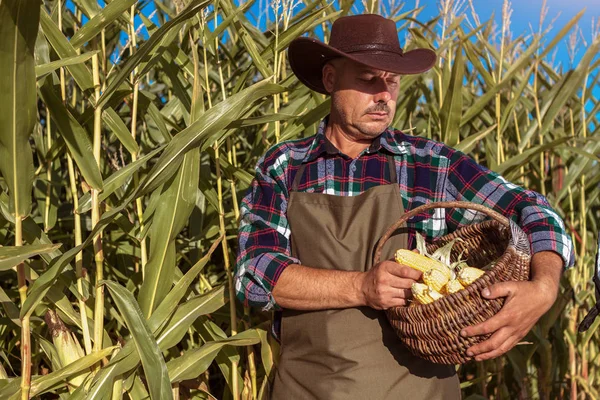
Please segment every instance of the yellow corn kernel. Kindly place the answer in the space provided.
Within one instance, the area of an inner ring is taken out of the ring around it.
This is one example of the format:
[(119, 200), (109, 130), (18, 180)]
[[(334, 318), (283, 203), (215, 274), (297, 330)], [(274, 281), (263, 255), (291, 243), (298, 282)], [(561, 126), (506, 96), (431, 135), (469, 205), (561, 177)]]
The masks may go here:
[(441, 299), (443, 296), (438, 292), (428, 287), (427, 285), (418, 282), (412, 284), (411, 289), (414, 299), (421, 304), (429, 304), (436, 300)]
[(422, 272), (425, 272), (431, 269), (437, 269), (445, 275), (447, 276), (448, 280), (451, 279), (451, 273), (450, 269), (440, 262), (415, 252), (405, 249), (396, 250), (395, 257), (395, 261), (399, 264), (404, 265)]
[(448, 281), (444, 287), (441, 292), (442, 294), (447, 295), (455, 293), (463, 289), (464, 289), (464, 287), (458, 279), (454, 279), (449, 281)]
[(424, 272), (422, 278), (425, 284), (430, 288), (436, 291), (441, 291), (444, 286), (449, 282), (450, 278), (441, 268), (433, 268)]
[(464, 267), (459, 270), (457, 275), (458, 279), (463, 286), (467, 286), (471, 284), (480, 277), (485, 274), (485, 271), (472, 267)]

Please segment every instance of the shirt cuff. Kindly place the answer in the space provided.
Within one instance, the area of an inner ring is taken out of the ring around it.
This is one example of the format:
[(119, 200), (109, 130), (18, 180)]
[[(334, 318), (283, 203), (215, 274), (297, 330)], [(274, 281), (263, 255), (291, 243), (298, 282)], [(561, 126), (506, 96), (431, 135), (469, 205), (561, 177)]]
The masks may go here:
[(539, 252), (546, 251), (552, 251), (560, 255), (564, 263), (562, 268), (567, 269), (574, 265), (575, 259), (571, 238), (565, 232), (537, 232), (530, 234), (529, 238), (532, 245), (532, 255)]
[(241, 265), (236, 276), (236, 291), (240, 299), (247, 305), (254, 307), (260, 307), (263, 311), (280, 310), (281, 308), (276, 302), (272, 294), (272, 291), (282, 272), (291, 264), (300, 264), (300, 260), (296, 258), (288, 256), (282, 253), (263, 253), (250, 259)]

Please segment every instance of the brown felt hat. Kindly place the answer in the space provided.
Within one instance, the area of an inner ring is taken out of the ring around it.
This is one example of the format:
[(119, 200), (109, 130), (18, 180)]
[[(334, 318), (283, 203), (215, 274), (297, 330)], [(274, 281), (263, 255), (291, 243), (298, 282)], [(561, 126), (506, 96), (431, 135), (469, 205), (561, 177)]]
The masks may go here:
[(336, 57), (344, 57), (373, 68), (400, 74), (417, 74), (427, 71), (435, 64), (436, 55), (433, 50), (420, 48), (405, 52), (401, 49), (396, 28), (394, 21), (375, 14), (366, 14), (342, 17), (334, 21), (331, 32), (331, 37), (328, 44), (312, 38), (302, 37), (294, 39), (290, 44), (288, 54), (291, 68), (300, 81), (311, 89), (321, 93), (328, 94), (322, 82), (322, 69), (326, 62)]

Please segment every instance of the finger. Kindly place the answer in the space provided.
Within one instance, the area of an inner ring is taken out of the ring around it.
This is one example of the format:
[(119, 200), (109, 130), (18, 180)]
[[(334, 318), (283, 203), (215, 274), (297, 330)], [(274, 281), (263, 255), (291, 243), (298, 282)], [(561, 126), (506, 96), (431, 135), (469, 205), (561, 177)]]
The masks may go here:
[(505, 346), (507, 341), (513, 336), (513, 331), (508, 328), (502, 328), (495, 333), (488, 339), (480, 343), (474, 345), (467, 349), (467, 356), (476, 357), (482, 354), (489, 353), (494, 351), (498, 349), (502, 346)]
[(388, 303), (390, 304), (382, 309), (385, 310), (386, 310), (390, 308), (397, 307), (403, 307), (408, 305), (408, 300), (404, 298), (394, 298)]
[(461, 336), (466, 337), (476, 336), (494, 333), (511, 322), (511, 319), (501, 311), (495, 315), (487, 320), (481, 323), (464, 328), (460, 331)]
[(392, 275), (402, 278), (407, 278), (416, 281), (420, 279), (422, 275), (422, 272), (404, 265), (394, 263), (388, 270)]
[(411, 285), (417, 281), (413, 279), (402, 278), (395, 276), (390, 276), (388, 280), (387, 281), (388, 285), (393, 289), (409, 289), (413, 286)]
[(394, 289), (392, 293), (392, 297), (394, 298), (407, 299), (411, 299), (412, 297), (412, 291), (409, 289)]
[(499, 357), (511, 350), (518, 342), (514, 336), (510, 336), (505, 342), (496, 347), (490, 351), (481, 353), (475, 356), (475, 361), (482, 361), (491, 359)]
[(501, 282), (492, 285), (483, 289), (481, 293), (484, 298), (489, 299), (494, 299), (502, 297), (512, 297), (516, 290), (516, 286), (514, 282)]

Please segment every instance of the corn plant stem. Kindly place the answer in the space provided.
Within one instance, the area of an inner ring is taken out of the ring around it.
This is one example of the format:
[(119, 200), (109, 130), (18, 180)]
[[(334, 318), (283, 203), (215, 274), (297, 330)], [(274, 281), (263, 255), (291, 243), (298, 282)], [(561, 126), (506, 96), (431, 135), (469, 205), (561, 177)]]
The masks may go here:
[[(585, 181), (585, 175), (581, 175), (580, 192), (580, 224), (581, 238), (582, 240), (580, 250), (579, 258), (581, 265), (580, 270), (586, 282), (590, 277), (587, 268), (587, 264), (585, 259), (587, 243), (587, 229), (586, 206)], [(587, 350), (588, 344), (585, 342), (581, 352), (581, 367), (582, 369), (581, 374), (584, 380), (588, 380), (588, 354)]]
[[(80, 310), (82, 329), (86, 354), (91, 354), (92, 350), (91, 339), (89, 333), (89, 327), (87, 317), (87, 308), (84, 300), (83, 283), (83, 259), (82, 252), (78, 252), (75, 257), (76, 275), (78, 292), (80, 296), (78, 303)], [(67, 157), (70, 191), (73, 200), (74, 232), (74, 238), (75, 246), (79, 246), (82, 242), (81, 219), (80, 214), (75, 211), (79, 208), (78, 199), (78, 194), (74, 164), (70, 153), (66, 151)], [(64, 68), (60, 67), (60, 78), (61, 98), (65, 106), (67, 101), (66, 96), (66, 78)], [(62, 33), (62, 12), (58, 12), (58, 27)], [(72, 97), (72, 107), (76, 107), (76, 90), (74, 89)], [(81, 12), (78, 8), (77, 14), (79, 21), (81, 17)], [(74, 22), (74, 31), (77, 32), (77, 24)], [(59, 0), (59, 10), (62, 10), (61, 4)], [(76, 53), (80, 53), (79, 48)]]
[(179, 382), (176, 382), (172, 384), (172, 388), (173, 398), (174, 400), (178, 400), (180, 399), (179, 392)]
[[(131, 112), (131, 132), (132, 136), (136, 141), (137, 129), (137, 115), (139, 92), (139, 83), (136, 76), (138, 69), (136, 66), (131, 74), (131, 81), (134, 82)], [(131, 6), (130, 29), (131, 29), (130, 40), (131, 54), (134, 54), (137, 46), (137, 42), (134, 21), (136, 4)], [(142, 275), (142, 280), (145, 276), (145, 267), (147, 263), (147, 256), (146, 239), (145, 237), (140, 240), (141, 265)], [(142, 198), (138, 197), (136, 200), (136, 210), (138, 219), (140, 226), (140, 232), (144, 232), (143, 209)], [(139, 181), (139, 175), (136, 171), (134, 174), (134, 184), (137, 188)], [(138, 152), (131, 153), (132, 162), (136, 161), (138, 157)]]
[[(83, 282), (84, 278), (83, 273), (83, 259), (82, 252), (79, 252), (75, 257), (76, 276), (77, 282), (77, 288), (81, 298), (78, 300), (81, 318), (82, 329), (84, 338), (84, 345), (86, 354), (91, 354), (92, 350), (91, 338), (89, 334), (89, 328), (87, 316), (87, 308), (84, 300), (83, 299)], [(70, 189), (71, 194), (73, 201), (73, 210), (77, 210), (79, 206), (78, 201), (78, 194), (74, 164), (71, 156), (67, 152), (67, 159)], [(75, 246), (81, 245), (82, 241), (81, 218), (79, 213), (74, 213), (74, 238)]]
[[(570, 400), (577, 400), (577, 382), (576, 378), (577, 372), (577, 362), (575, 345), (569, 340), (569, 360), (570, 382)], [(571, 317), (569, 323), (569, 328), (570, 332), (574, 334), (573, 337), (577, 337), (575, 333), (575, 324), (578, 314), (578, 307), (575, 303), (571, 312)]]
[[(236, 299), (230, 262), (228, 244), (226, 237), (226, 233), (223, 202), (222, 181), (222, 176), (220, 164), (220, 153), (218, 140), (214, 144), (216, 174), (217, 178), (217, 185), (219, 225), (220, 233), (223, 237), (222, 245), (224, 260), (224, 267), (226, 274), (228, 283), (230, 314), (231, 336), (237, 334), (237, 324)], [(231, 390), (234, 400), (239, 400), (238, 361), (232, 361), (232, 374), (231, 378), (232, 386)], [(219, 38), (215, 37), (215, 51), (216, 63), (218, 67), (220, 81), (223, 101), (227, 98), (225, 89), (222, 69), (218, 54)], [(217, 25), (217, 13), (215, 9), (215, 20), (214, 18), (215, 30)], [(205, 63), (205, 70), (207, 68)]]
[[(251, 380), (251, 387), (253, 398), (255, 400), (257, 399), (257, 381), (255, 359), (254, 350), (253, 346), (247, 346), (248, 368)], [(237, 197), (236, 183), (234, 178), (230, 175), (229, 180), (231, 190), (235, 221), (238, 222), (240, 217), (239, 207)], [(232, 142), (230, 137), (226, 138), (228, 162), (236, 168), (238, 165), (234, 146), (232, 146)], [(250, 314), (250, 310), (248, 306), (244, 305), (244, 314), (249, 322)], [(226, 95), (223, 79), (221, 77), (221, 87), (224, 98)], [(231, 78), (231, 68), (229, 63), (228, 66), (228, 77)], [(245, 329), (248, 329), (247, 325)]]
[[(541, 133), (542, 125), (540, 108), (538, 98), (537, 85), (539, 60), (535, 63), (534, 72), (533, 93), (534, 101), (536, 112), (536, 117), (538, 125), (540, 145), (543, 145), (544, 139)], [(545, 196), (546, 196), (545, 182), (544, 177), (544, 163), (545, 157), (544, 152), (542, 152), (539, 159), (540, 175), (540, 193)]]
[[(97, 234), (94, 238), (93, 242), (94, 246), (94, 255), (96, 270), (95, 304), (94, 317), (94, 352), (100, 351), (103, 347), (102, 343), (104, 318), (104, 286), (100, 286), (98, 283), (103, 280), (103, 258), (102, 239), (101, 234)], [(102, 109), (98, 106), (94, 111), (94, 125), (93, 148), (94, 158), (100, 168), (100, 161)], [(96, 225), (100, 218), (99, 190), (92, 188), (92, 230)], [(100, 83), (99, 74), (98, 55), (96, 54), (92, 57), (93, 71), (93, 79), (95, 90), (96, 102), (100, 97)]]
[[(580, 227), (582, 240), (579, 257), (582, 264), (580, 271), (582, 271), (584, 282), (590, 282), (591, 275), (588, 271), (588, 266), (585, 259), (587, 244), (587, 226), (586, 203), (586, 193), (585, 189), (586, 185), (586, 175), (582, 174), (580, 181), (580, 219), (581, 217)], [(582, 137), (587, 139), (587, 127), (585, 114), (586, 92), (587, 83), (589, 72), (587, 72), (584, 78), (582, 90), (582, 94), (580, 99), (582, 112)], [(588, 380), (589, 373), (588, 356), (588, 341), (583, 346), (581, 353), (581, 364), (582, 370), (581, 374), (584, 380)]]
[[(513, 120), (515, 127), (515, 131), (517, 139), (517, 146), (519, 154), (522, 154), (521, 145), (522, 140), (521, 139), (520, 128), (519, 128), (517, 115), (515, 110), (513, 108)], [(521, 165), (520, 170), (520, 174), (523, 180), (522, 184), (527, 187), (527, 179), (525, 175), (525, 169), (524, 165)]]
[[(28, 313), (21, 320), (21, 366), (22, 370), (21, 375), (21, 399), (29, 399), (29, 394), (31, 382), (31, 348), (30, 325), (30, 317)], [(22, 262), (17, 265), (18, 290), (22, 307), (27, 297), (26, 268), (26, 263)], [(15, 246), (23, 246), (22, 233), (22, 217), (15, 211)]]
[[(45, 197), (44, 220), (44, 227), (46, 232), (48, 231), (51, 195), (52, 181), (52, 160), (48, 159), (46, 163), (47, 170), (46, 175), (47, 181)], [(47, 151), (49, 151), (52, 145), (51, 128), (51, 118), (50, 111), (46, 106), (46, 119), (47, 123), (46, 136), (46, 143)]]

